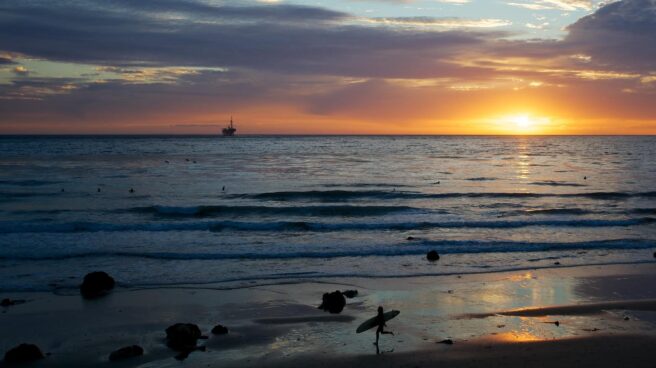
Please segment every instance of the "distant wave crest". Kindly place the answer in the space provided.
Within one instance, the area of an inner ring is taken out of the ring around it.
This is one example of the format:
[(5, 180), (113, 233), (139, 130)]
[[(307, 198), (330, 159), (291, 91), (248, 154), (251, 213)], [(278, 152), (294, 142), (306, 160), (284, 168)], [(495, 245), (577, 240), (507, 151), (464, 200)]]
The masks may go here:
[(336, 216), (375, 216), (412, 211), (420, 212), (422, 209), (406, 206), (352, 206), (348, 205), (338, 206), (300, 206), (284, 207), (262, 206), (244, 206), (212, 205), (190, 206), (157, 206), (137, 207), (129, 209), (126, 212), (144, 213), (167, 217), (211, 217), (219, 215), (274, 215), (319, 216), (325, 217)]
[(502, 221), (498, 220), (480, 221), (394, 222), (362, 222), (334, 223), (295, 221), (252, 222), (242, 221), (159, 222), (151, 223), (107, 223), (85, 222), (54, 223), (46, 222), (0, 222), (0, 233), (47, 233), (104, 232), (148, 231), (152, 232), (175, 231), (266, 231), (272, 232), (289, 231), (357, 231), (380, 230), (412, 230), (438, 228), (519, 228), (535, 226), (558, 227), (603, 227), (632, 226), (650, 224), (655, 222), (656, 218), (648, 217), (613, 219), (532, 220)]
[(378, 256), (382, 257), (416, 255), (422, 255), (429, 249), (437, 249), (440, 253), (449, 254), (528, 252), (563, 250), (606, 249), (646, 249), (656, 246), (656, 241), (640, 239), (615, 239), (608, 240), (577, 242), (528, 242), (506, 241), (451, 240), (435, 241), (419, 241), (412, 244), (378, 245), (331, 250), (312, 251), (308, 249), (292, 252), (207, 252), (200, 253), (190, 252), (156, 252), (120, 251), (86, 251), (45, 254), (41, 253), (11, 254), (0, 255), (0, 260), (56, 260), (76, 258), (119, 257), (171, 260), (220, 260), (243, 259), (262, 260), (275, 259), (316, 258), (367, 257)]
[(406, 191), (363, 190), (359, 191), (337, 190), (328, 190), (324, 191), (315, 190), (311, 191), (286, 191), (250, 194), (235, 194), (230, 196), (234, 198), (244, 198), (261, 200), (280, 201), (312, 200), (319, 201), (344, 201), (356, 199), (427, 199), (470, 198), (515, 198), (519, 199), (526, 198), (554, 197), (567, 198), (584, 198), (600, 200), (618, 200), (636, 197), (645, 197), (652, 198), (656, 197), (656, 191), (642, 192), (603, 192), (557, 193), (504, 192), (474, 192), (426, 193)]

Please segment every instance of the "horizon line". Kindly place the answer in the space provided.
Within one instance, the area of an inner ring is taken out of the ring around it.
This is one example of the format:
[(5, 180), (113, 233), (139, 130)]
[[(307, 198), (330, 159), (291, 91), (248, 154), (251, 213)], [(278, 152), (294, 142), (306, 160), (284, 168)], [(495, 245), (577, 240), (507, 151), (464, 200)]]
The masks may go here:
[(212, 133), (203, 134), (189, 133), (166, 133), (162, 134), (158, 133), (0, 133), (0, 138), (23, 137), (215, 137), (223, 139), (245, 138), (256, 137), (651, 137), (656, 136), (656, 133), (650, 134), (605, 134), (601, 133), (597, 134), (469, 134), (465, 133), (461, 134), (396, 134), (338, 133), (317, 134), (311, 133), (304, 134), (300, 133), (256, 133), (242, 134), (229, 137), (225, 137), (220, 134)]

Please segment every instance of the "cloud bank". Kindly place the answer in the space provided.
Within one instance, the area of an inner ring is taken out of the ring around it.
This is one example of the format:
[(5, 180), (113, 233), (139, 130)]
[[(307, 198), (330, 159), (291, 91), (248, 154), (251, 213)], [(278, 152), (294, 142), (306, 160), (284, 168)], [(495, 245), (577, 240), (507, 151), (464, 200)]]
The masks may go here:
[[(7, 132), (36, 131), (149, 131), (182, 126), (170, 122), (189, 121), (189, 128), (212, 124), (230, 112), (239, 112), (254, 122), (252, 132), (271, 132), (280, 120), (296, 121), (289, 125), (300, 132), (349, 132), (340, 125), (326, 126), (326, 121), (358, 122), (363, 128), (389, 132), (401, 118), (413, 119), (427, 133), (427, 121), (435, 131), (458, 131), (456, 121), (496, 114), (511, 101), (514, 108), (557, 113), (566, 118), (593, 121), (620, 119), (644, 120), (644, 129), (652, 129), (656, 111), (651, 103), (656, 82), (656, 0), (625, 0), (608, 4), (568, 26), (566, 37), (560, 40), (521, 40), (505, 29), (506, 20), (426, 17), (365, 18), (318, 7), (270, 4), (215, 5), (198, 1), (96, 1), (59, 3), (8, 0), (0, 3), (0, 35), (0, 68), (8, 76), (0, 82), (0, 130)], [(544, 0), (530, 3), (562, 9), (594, 7), (589, 0)], [(47, 72), (53, 68), (78, 70), (67, 74)], [(46, 69), (27, 65), (47, 62), (55, 65)]]

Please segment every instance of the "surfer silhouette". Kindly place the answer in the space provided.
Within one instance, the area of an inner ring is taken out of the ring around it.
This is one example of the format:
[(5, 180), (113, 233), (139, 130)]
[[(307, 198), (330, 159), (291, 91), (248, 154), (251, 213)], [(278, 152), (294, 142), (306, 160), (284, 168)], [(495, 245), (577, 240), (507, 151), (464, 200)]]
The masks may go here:
[(375, 345), (378, 346), (379, 338), (380, 334), (391, 334), (393, 337), (394, 333), (391, 331), (386, 331), (385, 332), (384, 327), (386, 327), (386, 320), (384, 315), (383, 308), (384, 307), (380, 306), (378, 308), (378, 313), (376, 317), (377, 330), (376, 331), (376, 340)]
[(356, 333), (361, 333), (370, 329), (376, 328), (376, 340), (373, 344), (376, 346), (376, 350), (377, 354), (381, 354), (380, 353), (378, 345), (379, 339), (381, 334), (387, 334), (394, 335), (393, 331), (385, 331), (384, 329), (386, 326), (386, 322), (394, 318), (400, 314), (399, 310), (395, 310), (384, 312), (383, 307), (379, 306), (377, 311), (377, 315), (369, 319), (364, 322), (357, 328)]

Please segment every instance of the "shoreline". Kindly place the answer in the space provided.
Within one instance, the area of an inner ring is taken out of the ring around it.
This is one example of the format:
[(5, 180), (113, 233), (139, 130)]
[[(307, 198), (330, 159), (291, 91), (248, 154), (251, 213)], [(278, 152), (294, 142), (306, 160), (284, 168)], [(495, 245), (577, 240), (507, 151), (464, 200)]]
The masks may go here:
[[(287, 275), (281, 276), (256, 276), (244, 278), (238, 278), (201, 282), (187, 282), (156, 284), (133, 284), (117, 281), (120, 290), (125, 291), (178, 289), (183, 290), (193, 289), (204, 290), (226, 291), (280, 285), (289, 285), (309, 283), (342, 284), (338, 282), (322, 280), (356, 280), (360, 279), (367, 280), (413, 279), (420, 278), (489, 275), (519, 272), (529, 272), (547, 270), (569, 269), (571, 270), (584, 269), (607, 266), (613, 267), (656, 265), (656, 259), (643, 259), (643, 260), (603, 262), (580, 264), (566, 264), (520, 267), (497, 269), (488, 269), (480, 271), (461, 271), (426, 273), (388, 275), (366, 274), (333, 274), (305, 276), (296, 277)], [(50, 289), (8, 289), (0, 290), (0, 296), (6, 294), (39, 293), (50, 293), (63, 296), (77, 295), (79, 291), (77, 286), (57, 286)], [(267, 283), (258, 283), (260, 281)]]
[[(164, 329), (177, 322), (196, 323), (210, 339), (199, 341), (208, 351), (192, 353), (185, 363), (194, 366), (299, 366), (313, 362), (319, 366), (337, 364), (348, 366), (396, 366), (407, 363), (422, 366), (440, 359), (452, 366), (489, 366), (498, 363), (500, 356), (479, 347), (491, 344), (517, 365), (533, 359), (523, 351), (528, 346), (549, 364), (568, 366), (560, 357), (575, 357), (575, 345), (593, 355), (607, 352), (594, 346), (623, 346), (638, 357), (640, 345), (656, 341), (656, 290), (649, 287), (656, 279), (656, 263), (647, 262), (642, 264), (591, 266), (562, 266), (538, 269), (455, 275), (377, 278), (347, 277), (249, 286), (233, 289), (218, 289), (205, 285), (152, 288), (118, 288), (102, 299), (88, 301), (75, 294), (58, 294), (51, 292), (0, 292), (0, 298), (27, 299), (26, 303), (0, 309), (0, 348), (3, 352), (23, 342), (35, 343), (51, 355), (37, 364), (46, 367), (84, 366), (105, 363), (110, 352), (127, 345), (138, 344), (144, 347), (145, 356), (111, 364), (118, 366), (175, 366), (174, 352), (166, 347)], [(374, 333), (355, 334), (355, 327), (374, 314), (378, 304), (402, 313), (387, 325), (397, 335), (381, 337), (381, 356), (376, 356), (372, 343)], [(324, 292), (357, 288), (359, 295), (348, 301), (342, 314), (332, 315), (316, 309)], [(210, 331), (215, 324), (227, 325), (231, 332), (224, 336), (211, 336)], [(446, 339), (454, 341), (453, 347), (437, 343)], [(477, 315), (482, 318), (459, 318), (466, 314)], [(603, 365), (605, 359), (589, 359)], [(534, 312), (514, 313), (518, 310)], [(559, 354), (550, 353), (555, 348)]]

